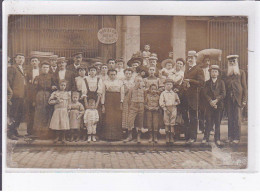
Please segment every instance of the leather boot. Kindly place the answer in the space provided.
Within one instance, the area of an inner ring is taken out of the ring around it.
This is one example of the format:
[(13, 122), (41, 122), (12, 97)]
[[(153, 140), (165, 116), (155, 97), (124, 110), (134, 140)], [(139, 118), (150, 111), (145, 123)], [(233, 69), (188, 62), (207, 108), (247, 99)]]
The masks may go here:
[(151, 131), (149, 134), (149, 143), (152, 143), (153, 139), (153, 135)]
[(157, 131), (155, 131), (153, 132), (154, 136), (154, 142), (157, 143), (158, 143)]
[(174, 143), (174, 134), (171, 132), (169, 132), (169, 143), (172, 144)]
[(168, 144), (170, 139), (170, 135), (169, 131), (166, 131), (166, 144)]
[(126, 142), (133, 140), (132, 139), (132, 131), (129, 131), (128, 134), (127, 138), (123, 141)]

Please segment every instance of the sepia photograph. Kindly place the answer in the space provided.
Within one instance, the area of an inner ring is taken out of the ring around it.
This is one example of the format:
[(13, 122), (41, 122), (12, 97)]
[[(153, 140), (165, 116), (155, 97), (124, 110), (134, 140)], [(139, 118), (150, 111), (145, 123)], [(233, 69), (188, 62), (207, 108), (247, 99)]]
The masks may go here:
[(6, 141), (6, 164), (8, 168), (71, 169), (247, 169), (248, 160), (248, 16), (212, 16), (128, 15), (8, 15), (7, 52), (8, 64), (3, 64), (7, 69), (7, 124), (4, 134)]

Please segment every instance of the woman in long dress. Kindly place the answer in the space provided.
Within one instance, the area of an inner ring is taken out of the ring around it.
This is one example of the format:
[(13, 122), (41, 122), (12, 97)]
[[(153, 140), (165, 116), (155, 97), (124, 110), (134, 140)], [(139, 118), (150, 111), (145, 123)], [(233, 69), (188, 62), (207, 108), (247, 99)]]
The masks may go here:
[(132, 69), (129, 68), (124, 70), (125, 75), (125, 79), (123, 81), (125, 95), (123, 103), (122, 121), (122, 128), (126, 130), (128, 129), (128, 122), (129, 112), (129, 108), (128, 104), (129, 104), (127, 99), (128, 99), (129, 90), (134, 87), (134, 80), (132, 78), (132, 73), (133, 73)]
[(49, 98), (50, 98), (52, 87), (54, 84), (53, 78), (52, 78), (51, 74), (48, 73), (49, 71), (50, 64), (47, 62), (43, 62), (41, 66), (41, 74), (35, 78), (34, 83), (35, 88), (36, 90), (35, 107), (34, 124), (33, 128), (34, 130), (33, 134), (40, 138), (41, 139), (48, 139), (52, 137), (53, 136), (52, 132), (49, 128), (49, 125), (51, 117), (52, 110), (50, 105), (48, 103)]
[(122, 111), (124, 96), (125, 95), (124, 90), (123, 82), (117, 79), (116, 80), (117, 72), (117, 71), (113, 69), (109, 69), (108, 72), (109, 79), (105, 82), (104, 81), (104, 85), (103, 92), (101, 101), (102, 107), (102, 111), (104, 114), (103, 126), (103, 130), (101, 135), (103, 139), (108, 140), (116, 141), (117, 140), (121, 140), (122, 138)]

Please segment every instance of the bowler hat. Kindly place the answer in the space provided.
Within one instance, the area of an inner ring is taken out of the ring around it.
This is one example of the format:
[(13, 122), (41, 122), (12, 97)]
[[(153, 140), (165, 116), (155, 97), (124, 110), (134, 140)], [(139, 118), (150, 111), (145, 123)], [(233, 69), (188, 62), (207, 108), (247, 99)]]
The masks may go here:
[(174, 65), (174, 61), (171, 59), (166, 59), (161, 62), (161, 67), (164, 68), (165, 67), (167, 63), (172, 63), (170, 64)]

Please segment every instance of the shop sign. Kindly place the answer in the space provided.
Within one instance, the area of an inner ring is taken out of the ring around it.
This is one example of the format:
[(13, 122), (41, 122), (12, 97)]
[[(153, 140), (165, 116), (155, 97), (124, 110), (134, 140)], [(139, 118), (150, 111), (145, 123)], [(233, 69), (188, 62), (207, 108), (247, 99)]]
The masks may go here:
[(103, 28), (99, 30), (97, 35), (98, 37), (98, 39), (101, 43), (106, 44), (112, 44), (117, 42), (118, 38), (118, 34), (116, 30), (117, 29), (111, 28)]

